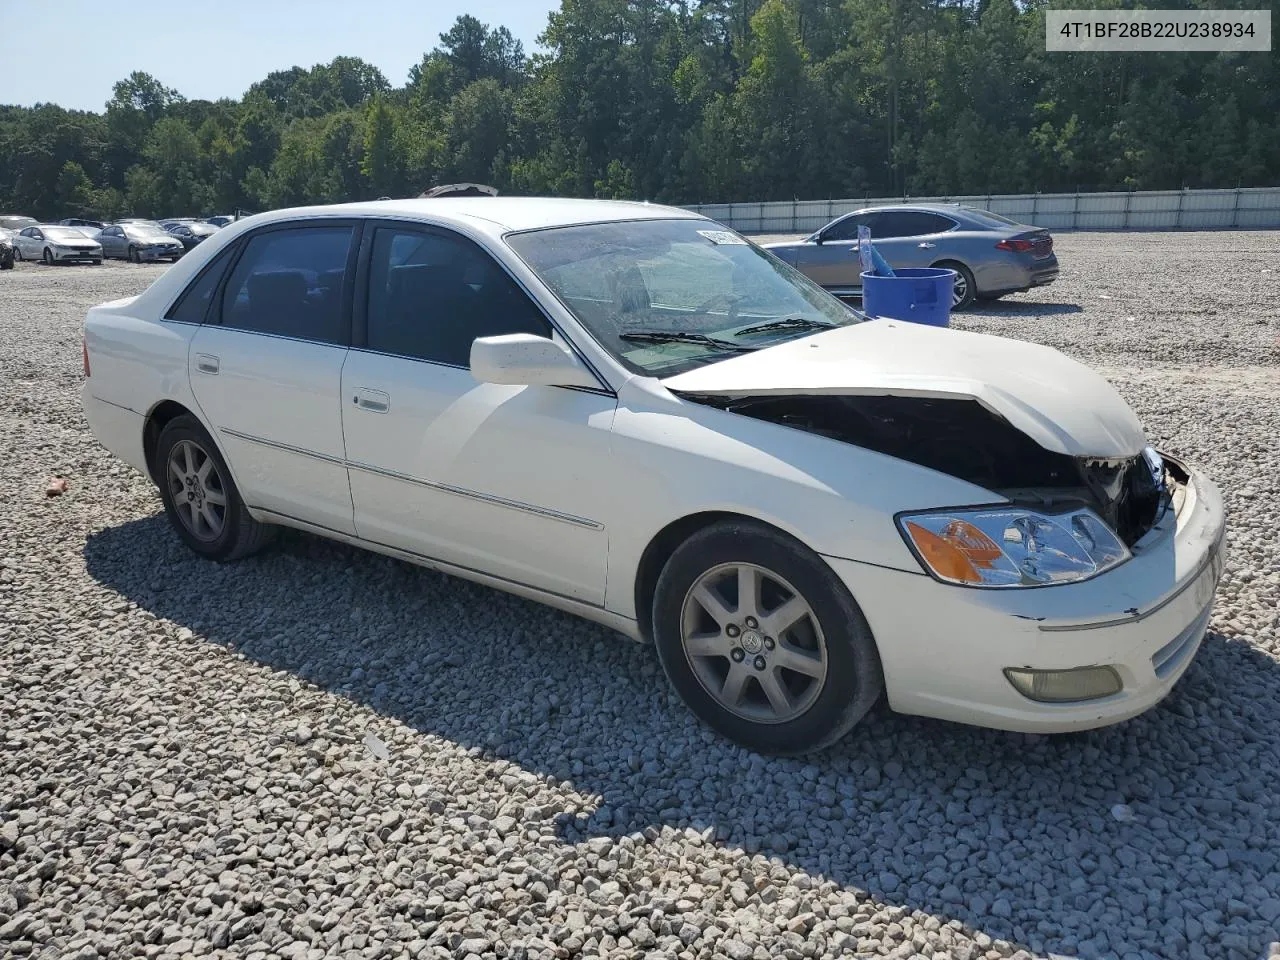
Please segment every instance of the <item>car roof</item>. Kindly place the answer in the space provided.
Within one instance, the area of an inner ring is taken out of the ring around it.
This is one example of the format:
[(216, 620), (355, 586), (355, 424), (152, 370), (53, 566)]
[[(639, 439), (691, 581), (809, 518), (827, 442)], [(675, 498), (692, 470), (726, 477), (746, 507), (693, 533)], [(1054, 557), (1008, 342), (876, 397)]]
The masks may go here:
[(440, 197), (377, 201), (278, 210), (250, 217), (256, 224), (313, 216), (392, 217), (466, 225), (489, 234), (592, 223), (652, 219), (706, 219), (697, 214), (677, 208), (631, 201), (520, 197)]
[(933, 212), (953, 214), (964, 211), (965, 207), (958, 203), (917, 203), (915, 204), (890, 204), (878, 205), (861, 208), (852, 212), (858, 214), (874, 211), (879, 212), (885, 211), (898, 212)]

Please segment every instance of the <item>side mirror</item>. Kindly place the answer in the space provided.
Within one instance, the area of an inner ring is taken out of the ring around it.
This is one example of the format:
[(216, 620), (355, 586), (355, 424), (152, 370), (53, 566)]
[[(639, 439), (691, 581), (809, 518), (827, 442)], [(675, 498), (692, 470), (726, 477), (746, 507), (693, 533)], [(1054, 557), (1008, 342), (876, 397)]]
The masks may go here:
[(821, 245), (824, 243), (823, 232), (821, 230), (811, 235), (810, 239), (815, 245)]
[(495, 384), (600, 387), (598, 380), (571, 351), (550, 339), (530, 334), (520, 333), (479, 338), (473, 341), (470, 354), (470, 372), (477, 381)]

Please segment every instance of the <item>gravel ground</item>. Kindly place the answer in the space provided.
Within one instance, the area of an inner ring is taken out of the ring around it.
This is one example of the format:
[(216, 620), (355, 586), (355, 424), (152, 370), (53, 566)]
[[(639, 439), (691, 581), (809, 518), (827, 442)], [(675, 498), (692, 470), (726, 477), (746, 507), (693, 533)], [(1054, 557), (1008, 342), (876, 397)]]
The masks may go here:
[[(0, 956), (198, 956), (815, 958), (840, 956), (1260, 958), (1280, 939), (1280, 459), (1280, 246), (1274, 233), (1061, 236), (1061, 282), (958, 319), (956, 325), (1045, 341), (1104, 368), (1164, 446), (1206, 467), (1224, 488), (1231, 513), (1230, 556), (1211, 632), (1193, 666), (1166, 703), (1111, 730), (1054, 738), (1003, 734), (876, 712), (840, 746), (806, 761), (765, 759), (720, 741), (699, 727), (668, 691), (653, 653), (594, 626), (500, 593), (306, 536), (286, 534), (271, 552), (227, 568), (199, 562), (169, 533), (154, 489), (96, 445), (79, 414), (80, 322), (87, 305), (140, 291), (163, 267), (46, 268), (27, 264), (0, 276)], [(66, 476), (70, 492), (46, 499), (45, 481)]]

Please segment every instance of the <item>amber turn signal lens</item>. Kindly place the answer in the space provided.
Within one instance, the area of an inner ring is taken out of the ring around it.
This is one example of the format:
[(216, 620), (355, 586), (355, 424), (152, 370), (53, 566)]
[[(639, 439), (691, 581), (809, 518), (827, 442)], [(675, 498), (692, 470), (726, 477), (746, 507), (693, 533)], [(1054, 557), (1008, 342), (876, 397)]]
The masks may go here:
[(908, 521), (906, 525), (914, 542), (930, 567), (941, 577), (967, 583), (979, 583), (983, 580), (980, 570), (989, 567), (1002, 556), (1002, 551), (992, 539), (972, 524), (956, 519), (948, 524), (941, 533), (935, 533), (916, 523)]

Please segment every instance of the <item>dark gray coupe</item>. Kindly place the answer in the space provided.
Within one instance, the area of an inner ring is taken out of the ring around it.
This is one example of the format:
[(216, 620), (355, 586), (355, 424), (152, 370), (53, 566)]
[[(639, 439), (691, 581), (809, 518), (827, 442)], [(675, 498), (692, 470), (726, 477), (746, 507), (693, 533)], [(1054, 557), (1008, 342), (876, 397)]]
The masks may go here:
[(1017, 222), (982, 209), (954, 204), (921, 204), (867, 208), (844, 215), (803, 240), (766, 244), (766, 248), (838, 296), (860, 296), (861, 290), (858, 226), (867, 225), (875, 247), (893, 268), (946, 266), (958, 273), (952, 302), (955, 310), (965, 309), (976, 299), (991, 299), (1054, 282), (1060, 270), (1049, 231)]

